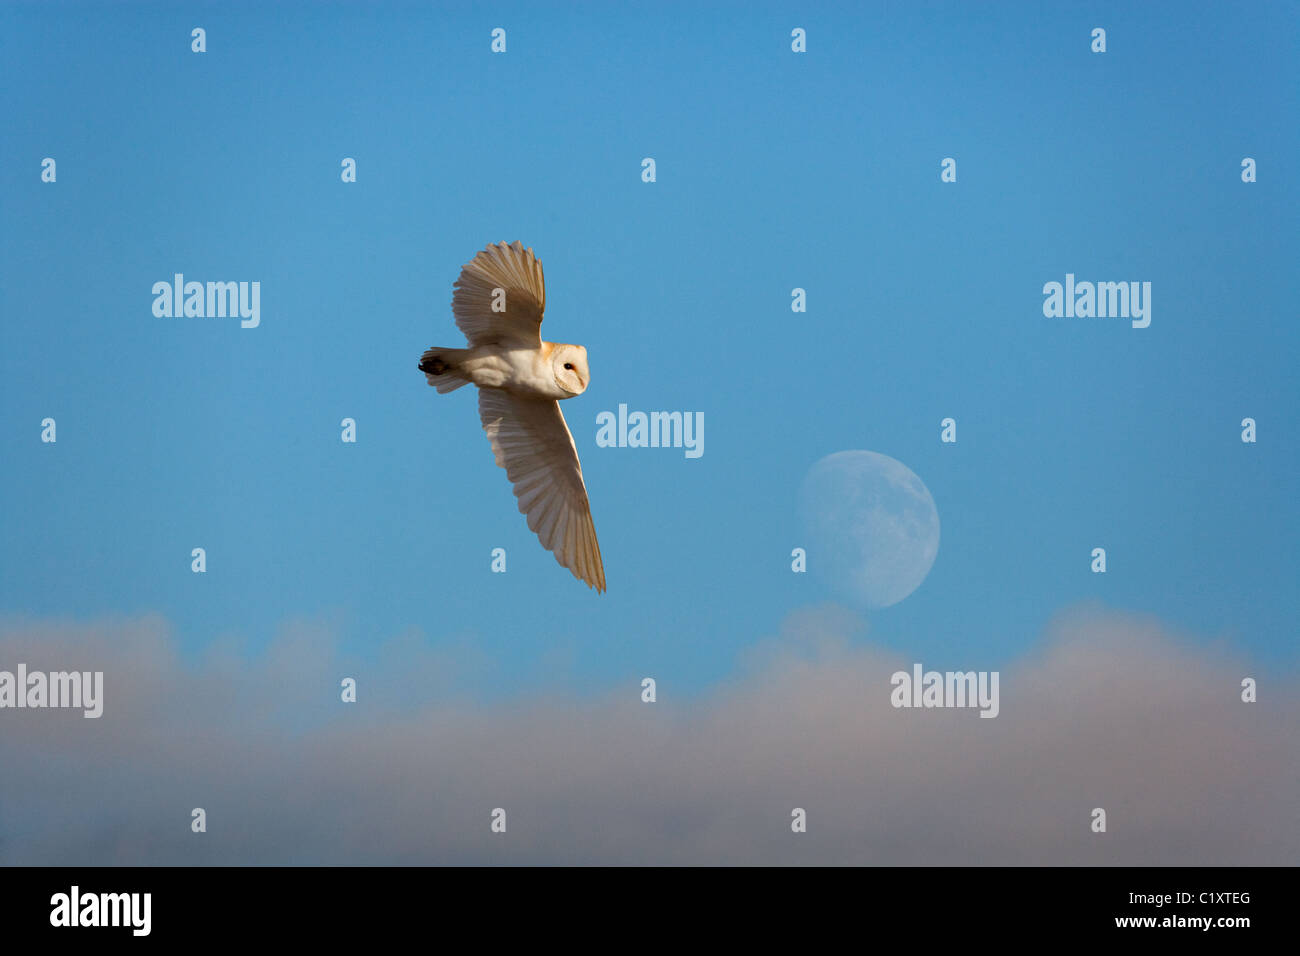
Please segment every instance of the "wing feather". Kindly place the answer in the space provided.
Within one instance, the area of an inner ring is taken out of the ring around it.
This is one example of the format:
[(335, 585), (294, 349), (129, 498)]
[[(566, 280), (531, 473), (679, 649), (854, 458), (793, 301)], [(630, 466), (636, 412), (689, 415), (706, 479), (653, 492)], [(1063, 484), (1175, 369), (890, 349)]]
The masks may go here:
[(479, 408), (482, 425), (492, 445), (496, 463), (507, 471), (522, 513), (526, 516), (528, 527), (536, 533), (543, 546), (554, 553), (558, 562), (599, 592), (606, 590), (603, 566), (576, 447), (557, 401), (525, 399), (502, 389), (483, 387), (479, 388)]
[[(517, 241), (511, 244), (502, 242), (488, 246), (463, 266), (454, 288), (452, 307), (456, 323), (472, 346), (495, 345), (541, 348), (540, 328), (545, 306), (545, 293), (542, 266), (531, 248), (526, 249)], [(504, 311), (494, 311), (493, 306), (502, 302), (498, 289), (504, 293)]]

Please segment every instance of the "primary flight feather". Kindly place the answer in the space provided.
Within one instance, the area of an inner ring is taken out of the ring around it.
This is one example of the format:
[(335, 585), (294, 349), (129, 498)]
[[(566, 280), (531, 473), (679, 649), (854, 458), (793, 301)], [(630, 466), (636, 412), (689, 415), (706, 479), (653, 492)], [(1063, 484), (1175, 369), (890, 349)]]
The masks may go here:
[(603, 566), (577, 451), (558, 402), (583, 393), (590, 381), (586, 351), (582, 346), (541, 341), (540, 328), (546, 303), (542, 265), (531, 250), (517, 242), (491, 244), (464, 266), (454, 286), (452, 313), (470, 345), (469, 349), (431, 348), (423, 353), (419, 366), (429, 384), (444, 394), (471, 383), (479, 387), (479, 415), (499, 466), (505, 469), (527, 523), (560, 564), (601, 593), (606, 589)]

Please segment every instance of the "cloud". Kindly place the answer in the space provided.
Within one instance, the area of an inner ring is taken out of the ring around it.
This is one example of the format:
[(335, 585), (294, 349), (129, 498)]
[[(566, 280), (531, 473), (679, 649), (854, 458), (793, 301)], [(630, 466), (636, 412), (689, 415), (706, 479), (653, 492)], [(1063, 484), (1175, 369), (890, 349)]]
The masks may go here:
[[(859, 618), (832, 607), (806, 609), (788, 617), (777, 636), (756, 644), (736, 678), (686, 701), (661, 682), (659, 703), (643, 704), (636, 682), (588, 699), (559, 694), (492, 704), (451, 696), (470, 660), (408, 635), (389, 644), (370, 662), (343, 659), (327, 626), (294, 622), (256, 659), (218, 648), (196, 663), (183, 662), (167, 621), (151, 617), (96, 622), (12, 620), (0, 622), (0, 668), (104, 670), (106, 704), (99, 721), (66, 711), (0, 710), (0, 863), (29, 865), (379, 863), (1290, 865), (1300, 850), (1294, 814), (1300, 792), (1300, 698), (1295, 675), (1263, 674), (1220, 649), (1138, 616), (1086, 605), (1062, 612), (1033, 654), (1001, 668), (1001, 714), (991, 721), (970, 710), (900, 710), (889, 706), (890, 675), (913, 661), (866, 642)], [(342, 676), (358, 677), (359, 703), (338, 701)], [(1259, 703), (1239, 701), (1244, 676), (1259, 679)], [(207, 810), (208, 833), (190, 833), (192, 807)], [(807, 809), (808, 833), (789, 831), (793, 807)], [(507, 809), (507, 834), (489, 832), (494, 807)], [(1108, 833), (1090, 832), (1091, 809), (1107, 810)], [(926, 668), (995, 668), (970, 662), (926, 661)]]

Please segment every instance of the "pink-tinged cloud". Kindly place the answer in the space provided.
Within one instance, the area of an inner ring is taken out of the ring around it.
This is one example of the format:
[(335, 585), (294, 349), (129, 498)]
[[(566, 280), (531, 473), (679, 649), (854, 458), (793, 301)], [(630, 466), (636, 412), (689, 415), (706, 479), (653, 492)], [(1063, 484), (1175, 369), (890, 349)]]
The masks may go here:
[[(385, 863), (1293, 865), (1300, 856), (1295, 814), (1300, 802), (1300, 683), (1295, 674), (1264, 673), (1228, 652), (1131, 614), (1084, 606), (1061, 613), (1035, 652), (1009, 666), (925, 659), (926, 669), (1000, 669), (1000, 715), (981, 720), (976, 710), (905, 710), (890, 706), (890, 675), (914, 660), (865, 643), (856, 618), (830, 607), (792, 614), (777, 637), (757, 643), (740, 676), (702, 695), (683, 700), (666, 674), (639, 675), (599, 696), (580, 699), (558, 694), (489, 705), (452, 697), (461, 669), (478, 663), (409, 637), (384, 647), (380, 666), (342, 659), (326, 627), (295, 623), (256, 660), (217, 651), (193, 666), (182, 663), (167, 623), (156, 617), (104, 622), (0, 621), (0, 668), (104, 670), (105, 715), (89, 721), (78, 712), (0, 710), (0, 862), (11, 864), (164, 864)], [(658, 678), (659, 702), (641, 703), (640, 676)], [(358, 679), (359, 703), (339, 701), (339, 680)], [(1258, 703), (1240, 701), (1243, 677), (1259, 681)], [(1108, 833), (1090, 832), (1092, 808), (1106, 808)], [(193, 807), (207, 810), (208, 832), (190, 832)], [(807, 810), (808, 833), (790, 832), (794, 807)], [(490, 813), (506, 808), (507, 833), (490, 833)]]

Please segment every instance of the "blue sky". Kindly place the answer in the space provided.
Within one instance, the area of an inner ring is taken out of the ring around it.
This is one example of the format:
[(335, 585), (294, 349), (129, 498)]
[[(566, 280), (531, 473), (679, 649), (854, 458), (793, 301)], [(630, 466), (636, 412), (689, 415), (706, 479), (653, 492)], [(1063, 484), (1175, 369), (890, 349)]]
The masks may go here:
[[(695, 692), (731, 675), (745, 651), (795, 609), (830, 598), (823, 580), (790, 572), (799, 482), (815, 460), (838, 450), (864, 448), (899, 458), (926, 481), (943, 521), (941, 550), (926, 583), (901, 605), (869, 614), (871, 639), (938, 667), (994, 667), (1034, 646), (1055, 611), (1084, 599), (1153, 614), (1267, 663), (1293, 662), (1297, 595), (1296, 301), (1297, 9), (1283, 4), (891, 4), (822, 5), (492, 5), (6, 5), (0, 9), (0, 65), (7, 94), (0, 148), (0, 426), (5, 543), (0, 565), (0, 614), (86, 618), (158, 612), (173, 622), (188, 654), (232, 636), (256, 653), (288, 619), (327, 620), (354, 654), (401, 633), (476, 652), (489, 666), (463, 689), (491, 697), (558, 681), (581, 693), (652, 673), (675, 694)], [(563, 406), (583, 461), (610, 589), (598, 597), (560, 568), (527, 529), (479, 426), (471, 392), (437, 396), (414, 366), (426, 346), (461, 344), (448, 307), (458, 268), (488, 242), (518, 239), (537, 250), (548, 276), (545, 337), (589, 348), (592, 387)], [(1043, 318), (1041, 286), (1070, 272), (1082, 279), (1151, 281), (1153, 324)], [(262, 323), (153, 317), (151, 286), (178, 271), (195, 280), (260, 280)], [(619, 407), (703, 411), (706, 453), (596, 447), (596, 414)], [(1089, 551), (1107, 547), (1109, 573), (1089, 573)], [(939, 443), (943, 417), (959, 420), (958, 444)], [(509, 573), (489, 573), (489, 552), (506, 547)], [(190, 548), (207, 548), (208, 573), (190, 573)], [(939, 183), (939, 161), (957, 158), (958, 183)], [(792, 27), (808, 30), (808, 54), (790, 53)], [(508, 53), (489, 53), (490, 30), (507, 29)], [(1258, 420), (1258, 444), (1238, 440), (1244, 416)], [(1089, 52), (1092, 27), (1107, 29), (1108, 53)], [(357, 159), (358, 183), (339, 182), (342, 157)], [(343, 417), (358, 421), (357, 445), (338, 440)], [(1242, 157), (1258, 160), (1259, 182), (1240, 182)], [(39, 442), (44, 417), (57, 418), (58, 444)], [(192, 27), (206, 28), (208, 53), (190, 53)], [(808, 290), (808, 313), (789, 311), (794, 286)], [(44, 156), (57, 159), (58, 183), (39, 181)], [(644, 156), (658, 162), (654, 185), (639, 178)]]

